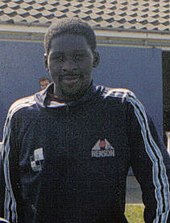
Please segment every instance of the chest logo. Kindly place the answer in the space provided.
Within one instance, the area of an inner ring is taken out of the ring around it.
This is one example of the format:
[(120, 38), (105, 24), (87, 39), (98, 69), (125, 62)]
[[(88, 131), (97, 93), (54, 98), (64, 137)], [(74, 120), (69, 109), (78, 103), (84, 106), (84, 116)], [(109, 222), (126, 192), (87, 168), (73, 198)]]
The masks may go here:
[(114, 157), (115, 155), (115, 150), (107, 140), (108, 139), (99, 139), (95, 145), (92, 149), (91, 152), (91, 156), (94, 157)]
[(42, 170), (42, 163), (44, 159), (43, 150), (43, 148), (39, 148), (35, 150), (34, 149), (34, 154), (30, 157), (30, 161), (32, 170), (36, 172), (38, 171), (38, 172)]

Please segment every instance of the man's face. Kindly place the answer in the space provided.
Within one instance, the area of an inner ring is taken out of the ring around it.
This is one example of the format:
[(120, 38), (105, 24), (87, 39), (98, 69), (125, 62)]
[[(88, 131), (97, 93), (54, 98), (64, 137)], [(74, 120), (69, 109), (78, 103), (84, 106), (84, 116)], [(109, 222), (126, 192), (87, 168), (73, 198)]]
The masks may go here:
[(59, 97), (65, 100), (69, 100), (77, 98), (82, 96), (89, 86), (92, 80), (92, 70), (94, 63), (94, 54), (91, 49), (87, 42), (85, 37), (79, 35), (67, 34), (62, 35), (52, 39), (51, 44), (48, 55), (46, 57), (46, 63), (50, 74), (55, 86), (54, 93)]

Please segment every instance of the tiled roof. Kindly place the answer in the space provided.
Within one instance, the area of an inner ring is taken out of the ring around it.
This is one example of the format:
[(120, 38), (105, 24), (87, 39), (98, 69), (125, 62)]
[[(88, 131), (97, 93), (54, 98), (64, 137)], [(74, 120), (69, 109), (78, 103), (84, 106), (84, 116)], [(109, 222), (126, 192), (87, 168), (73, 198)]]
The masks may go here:
[(149, 30), (165, 31), (170, 32), (170, 0), (57, 0), (59, 1), (53, 0), (0, 0), (0, 24), (25, 24), (41, 26), (47, 26), (55, 19), (60, 19), (66, 17), (79, 17), (84, 20), (90, 23), (93, 27), (97, 27), (103, 29), (112, 29), (141, 30)]

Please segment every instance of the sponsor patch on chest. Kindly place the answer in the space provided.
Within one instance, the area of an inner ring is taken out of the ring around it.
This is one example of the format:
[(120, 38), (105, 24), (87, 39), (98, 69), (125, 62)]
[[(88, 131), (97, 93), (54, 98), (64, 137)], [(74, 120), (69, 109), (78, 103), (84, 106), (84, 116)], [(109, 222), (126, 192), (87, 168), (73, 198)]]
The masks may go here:
[(115, 155), (115, 150), (108, 141), (107, 139), (99, 139), (95, 145), (92, 149), (91, 152), (91, 156), (94, 157), (98, 158), (101, 157), (114, 157)]
[(33, 156), (30, 157), (30, 161), (32, 170), (35, 172), (39, 171), (38, 172), (42, 170), (42, 161), (44, 160), (43, 149), (44, 148), (37, 148), (39, 149), (35, 149), (34, 152)]

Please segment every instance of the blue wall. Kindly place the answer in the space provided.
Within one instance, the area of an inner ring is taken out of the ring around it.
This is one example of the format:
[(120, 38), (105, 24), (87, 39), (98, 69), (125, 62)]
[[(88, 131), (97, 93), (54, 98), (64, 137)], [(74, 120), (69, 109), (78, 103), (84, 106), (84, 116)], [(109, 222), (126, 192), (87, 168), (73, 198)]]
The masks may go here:
[(96, 83), (102, 83), (110, 87), (127, 88), (133, 91), (144, 105), (148, 114), (152, 117), (157, 128), (161, 135), (163, 134), (163, 100), (162, 77), (162, 51), (159, 49), (130, 48), (123, 47), (100, 47), (101, 59), (101, 63), (97, 70), (94, 73), (94, 78)]
[(26, 96), (30, 95), (39, 90), (39, 85), (38, 81), (39, 77), (46, 75), (46, 70), (44, 69), (43, 58), (43, 49), (42, 44), (38, 43), (33, 43), (25, 42), (27, 43), (19, 42), (0, 42), (0, 96), (1, 94), (0, 101), (0, 141), (2, 137), (2, 130), (7, 111), (11, 103), (17, 99)]
[[(161, 50), (155, 49), (132, 48), (118, 47), (108, 47), (100, 46), (98, 49), (101, 55), (101, 63), (98, 68), (94, 72), (94, 81), (98, 84), (104, 84), (111, 87), (121, 87), (128, 88), (134, 91), (139, 98), (147, 108), (147, 111), (152, 115), (156, 125), (160, 132), (162, 132), (162, 109), (163, 105), (162, 98), (162, 54)], [(39, 90), (38, 78), (47, 74), (43, 62), (43, 43), (17, 42), (0, 42), (0, 96), (0, 141), (2, 138), (2, 130), (7, 111), (11, 103), (15, 100), (24, 96), (27, 96)]]

